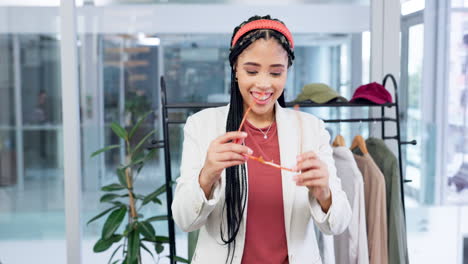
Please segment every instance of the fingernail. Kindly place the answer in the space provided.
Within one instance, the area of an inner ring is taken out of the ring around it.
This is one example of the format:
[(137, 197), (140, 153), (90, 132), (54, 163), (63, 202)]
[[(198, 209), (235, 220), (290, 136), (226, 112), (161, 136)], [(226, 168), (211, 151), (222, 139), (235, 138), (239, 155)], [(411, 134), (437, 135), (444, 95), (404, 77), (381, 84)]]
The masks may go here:
[(294, 181), (297, 181), (298, 177), (297, 175), (294, 175), (293, 178)]
[(248, 135), (246, 132), (242, 132), (242, 136), (245, 137)]
[(298, 167), (297, 166), (293, 166), (292, 169), (294, 171), (298, 171)]
[(248, 153), (249, 155), (253, 154), (253, 150), (249, 148), (248, 149)]
[(302, 159), (302, 156), (300, 155), (297, 156), (297, 160), (299, 163)]

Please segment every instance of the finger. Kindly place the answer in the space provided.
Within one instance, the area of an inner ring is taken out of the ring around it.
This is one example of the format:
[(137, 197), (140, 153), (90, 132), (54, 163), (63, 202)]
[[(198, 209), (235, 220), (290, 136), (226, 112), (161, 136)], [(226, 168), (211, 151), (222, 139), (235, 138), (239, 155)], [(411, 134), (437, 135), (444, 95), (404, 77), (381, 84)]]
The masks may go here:
[(247, 137), (247, 133), (246, 132), (242, 132), (232, 131), (231, 132), (227, 132), (227, 133), (219, 137), (215, 140), (216, 142), (221, 144), (226, 143), (235, 139), (242, 139)]
[(253, 154), (253, 150), (246, 146), (241, 145), (233, 143), (224, 143), (226, 144), (221, 144), (219, 148), (216, 149), (217, 154), (218, 153), (229, 152), (235, 152), (241, 154), (249, 154), (249, 155)]
[(314, 179), (319, 179), (324, 177), (322, 173), (318, 170), (312, 170), (296, 175), (293, 176), (293, 180), (297, 182), (301, 182)]
[(223, 163), (226, 169), (227, 168), (234, 166), (240, 165), (246, 162), (245, 160), (243, 161), (231, 161)]
[(305, 186), (310, 188), (315, 187), (323, 187), (327, 186), (326, 182), (325, 180), (320, 178), (321, 179), (316, 179), (299, 182), (296, 182), (296, 185), (301, 186)]
[(216, 160), (217, 162), (236, 161), (245, 161), (246, 159), (246, 157), (240, 154), (233, 152), (223, 152), (225, 153), (220, 153), (216, 155)]
[(316, 159), (309, 159), (305, 160), (301, 161), (303, 162), (298, 162), (297, 166), (296, 164), (298, 170), (301, 171), (309, 170), (314, 169), (320, 169), (322, 165), (320, 161)]
[(317, 159), (318, 157), (314, 152), (310, 151), (311, 152), (306, 152), (298, 155), (297, 158), (297, 160), (298, 162), (309, 159)]
[(302, 173), (300, 178), (303, 182), (304, 181), (315, 179), (325, 178), (325, 176), (322, 171), (318, 170), (311, 170), (304, 173)]

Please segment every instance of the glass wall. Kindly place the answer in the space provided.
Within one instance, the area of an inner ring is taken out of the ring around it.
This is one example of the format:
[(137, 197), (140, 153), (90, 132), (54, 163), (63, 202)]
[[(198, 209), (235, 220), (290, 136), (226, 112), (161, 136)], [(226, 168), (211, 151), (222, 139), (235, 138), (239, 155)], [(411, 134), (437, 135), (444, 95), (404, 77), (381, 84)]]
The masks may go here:
[[(468, 41), (468, 14), (465, 10), (464, 12), (452, 12), (450, 30), (451, 34), (449, 43), (450, 47), (449, 87), (448, 92), (448, 114), (447, 143), (447, 162), (446, 175), (449, 188), (447, 190), (447, 201), (451, 203), (459, 203), (466, 204), (468, 201), (468, 125), (467, 119), (468, 115)], [(454, 4), (458, 4), (455, 0)]]
[[(156, 134), (148, 139), (158, 139), (162, 132), (158, 119), (160, 100), (159, 96), (160, 54), (160, 44), (147, 45), (141, 35), (119, 34), (81, 34), (79, 38), (80, 68), (81, 84), (80, 88), (81, 102), (81, 107), (83, 178), (84, 186), (82, 195), (85, 201), (82, 208), (83, 214), (82, 227), (84, 231), (82, 255), (84, 263), (99, 262), (106, 262), (114, 250), (109, 250), (104, 253), (93, 254), (93, 246), (100, 237), (102, 228), (106, 217), (88, 225), (84, 224), (100, 212), (110, 207), (108, 203), (100, 203), (100, 197), (105, 193), (100, 190), (103, 186), (118, 182), (116, 171), (119, 166), (126, 163), (126, 151), (125, 142), (112, 131), (111, 125), (114, 121), (128, 131), (147, 113), (151, 112), (135, 133), (130, 142), (130, 147), (134, 148), (151, 131), (156, 130)], [(134, 189), (135, 194), (146, 195), (154, 191), (165, 182), (164, 165), (161, 161), (163, 152), (156, 152), (155, 156), (150, 160), (140, 172), (135, 182)], [(146, 218), (156, 215), (167, 215), (165, 195), (161, 195), (161, 204), (151, 204), (139, 212)], [(106, 152), (101, 155), (91, 158), (91, 154), (101, 148), (109, 145), (120, 145), (121, 147)], [(158, 235), (167, 235), (167, 222), (161, 222), (155, 225)], [(150, 255), (143, 254), (143, 258), (151, 262)]]
[[(142, 114), (152, 111), (132, 140), (133, 144), (143, 139), (146, 133), (155, 130), (155, 135), (147, 139), (162, 139), (159, 76), (165, 75), (169, 103), (201, 103), (212, 102), (227, 103), (229, 99), (230, 67), (227, 59), (230, 37), (229, 30), (206, 30), (189, 29), (197, 33), (188, 33), (181, 29), (170, 32), (164, 31), (166, 27), (151, 24), (152, 12), (147, 13), (135, 4), (125, 1), (86, 1), (77, 1), (78, 34), (77, 38), (80, 102), (82, 192), (80, 228), (83, 233), (81, 247), (83, 263), (106, 263), (113, 250), (95, 254), (92, 249), (101, 233), (105, 217), (87, 225), (92, 217), (109, 208), (109, 204), (100, 203), (103, 194), (102, 187), (117, 182), (116, 169), (125, 162), (128, 148), (121, 139), (112, 132), (113, 121), (129, 131)], [(64, 157), (62, 123), (62, 104), (60, 66), (59, 2), (54, 0), (35, 3), (29, 1), (7, 2), (6, 5), (26, 5), (10, 9), (0, 4), (0, 17), (9, 21), (18, 13), (25, 14), (12, 30), (4, 32), (4, 22), (0, 27), (0, 178), (0, 263), (66, 263), (63, 170)], [(330, 33), (325, 29), (322, 33), (307, 32), (295, 33), (296, 59), (289, 73), (286, 89), (286, 101), (294, 100), (304, 85), (313, 82), (326, 83), (349, 99), (354, 89), (352, 77), (358, 74), (357, 83), (361, 80), (362, 57), (353, 62), (353, 49), (362, 50), (360, 41), (355, 45), (352, 39), (362, 37), (360, 31)], [(154, 191), (165, 182), (164, 152), (160, 149), (140, 172), (134, 187), (136, 193), (144, 195)], [(171, 166), (173, 179), (178, 178), (184, 125), (170, 125)], [(151, 204), (139, 212), (146, 218), (167, 213), (165, 195), (160, 195), (160, 203)], [(177, 256), (187, 257), (187, 234), (176, 229)], [(348, 113), (330, 109), (315, 110), (307, 109), (323, 118), (335, 118)], [(168, 235), (166, 220), (152, 223), (159, 236)], [(184, 120), (192, 111), (170, 111), (171, 119)], [(339, 124), (330, 128), (350, 137), (348, 124)], [(91, 158), (93, 152), (107, 145), (121, 146)], [(332, 0), (328, 1), (304, 1), (303, 3), (341, 4), (346, 1)], [(108, 13), (114, 4), (126, 4), (124, 12), (117, 8)], [(132, 24), (118, 23), (119, 16), (133, 20)], [(352, 4), (369, 6), (369, 0), (355, 0)], [(26, 14), (37, 14), (39, 23), (31, 23), (31, 18)], [(143, 260), (152, 262), (150, 254), (142, 253)], [(169, 254), (167, 245), (161, 256)], [(168, 258), (162, 258), (159, 263), (168, 263)], [(23, 254), (26, 247), (32, 254)]]
[[(60, 76), (60, 43), (57, 33), (0, 33), (0, 40), (0, 110), (0, 263), (29, 263), (35, 261), (43, 263), (65, 263), (65, 235), (63, 179), (63, 151)], [(23, 254), (26, 247), (29, 254)]]
[[(451, 0), (434, 2), (428, 0), (424, 8), (424, 1), (411, 0), (419, 5), (423, 11), (410, 14), (402, 18), (402, 68), (406, 67), (402, 72), (403, 87), (404, 125), (403, 129), (405, 140), (417, 139), (417, 146), (408, 145), (404, 146), (406, 175), (413, 181), (405, 185), (407, 212), (408, 244), (410, 257), (410, 262), (419, 263), (429, 262), (466, 263), (467, 250), (466, 237), (468, 237), (466, 216), (467, 188), (467, 177), (465, 160), (467, 156), (467, 131), (464, 125), (464, 120), (468, 114), (466, 110), (467, 103), (464, 95), (466, 80), (467, 36), (467, 18), (466, 1)], [(441, 248), (441, 244), (435, 241), (445, 241)], [(443, 151), (438, 152), (440, 147)]]

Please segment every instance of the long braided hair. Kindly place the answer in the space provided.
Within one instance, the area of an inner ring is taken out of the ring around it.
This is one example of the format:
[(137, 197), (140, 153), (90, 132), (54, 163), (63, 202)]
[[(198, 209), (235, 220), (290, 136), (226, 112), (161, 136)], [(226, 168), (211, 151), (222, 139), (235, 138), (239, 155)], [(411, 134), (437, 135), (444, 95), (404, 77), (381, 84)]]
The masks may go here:
[[(226, 177), (225, 200), (222, 212), (226, 211), (227, 238), (223, 230), (223, 225), (224, 221), (221, 221), (221, 238), (224, 243), (228, 245), (228, 253), (226, 263), (233, 261), (235, 250), (236, 237), (240, 227), (246, 204), (247, 196), (247, 188), (246, 169), (244, 164), (226, 168)], [(239, 55), (250, 45), (258, 39), (262, 38), (267, 40), (273, 37), (287, 51), (288, 57), (288, 67), (291, 66), (294, 59), (294, 54), (286, 37), (277, 31), (268, 29), (257, 29), (248, 32), (242, 36), (230, 50), (229, 59), (231, 67), (231, 90), (230, 105), (226, 125), (226, 131), (236, 131), (239, 127), (244, 114), (243, 101), (236, 78), (235, 71), (235, 66)], [(252, 21), (263, 19), (273, 20), (284, 23), (277, 19), (273, 19), (269, 15), (265, 16), (254, 16), (245, 21), (235, 28), (231, 40), (231, 42), (238, 30), (244, 25)], [(285, 107), (284, 91), (278, 99), (278, 103), (283, 107)]]

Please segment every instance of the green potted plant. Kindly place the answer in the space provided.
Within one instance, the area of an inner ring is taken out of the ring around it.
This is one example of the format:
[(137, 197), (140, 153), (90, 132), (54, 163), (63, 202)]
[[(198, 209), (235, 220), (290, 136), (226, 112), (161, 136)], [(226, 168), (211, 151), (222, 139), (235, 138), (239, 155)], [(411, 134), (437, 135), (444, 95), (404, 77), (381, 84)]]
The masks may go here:
[[(113, 145), (107, 146), (93, 153), (90, 157), (94, 157), (111, 149), (124, 148), (126, 155), (126, 160), (125, 164), (121, 164), (116, 170), (116, 182), (101, 188), (104, 193), (100, 199), (101, 203), (109, 204), (110, 207), (105, 210), (88, 221), (88, 224), (106, 215), (107, 217), (102, 228), (102, 233), (100, 238), (95, 244), (93, 248), (94, 253), (103, 252), (111, 248), (112, 244), (118, 244), (111, 256), (108, 263), (135, 264), (142, 264), (141, 251), (146, 250), (158, 264), (165, 246), (169, 241), (169, 237), (158, 235), (152, 223), (156, 221), (167, 221), (167, 215), (157, 215), (145, 218), (140, 212), (144, 207), (152, 203), (162, 205), (161, 201), (158, 197), (166, 191), (164, 184), (149, 194), (144, 195), (136, 193), (133, 187), (137, 177), (146, 162), (152, 159), (157, 149), (148, 150), (144, 147), (146, 142), (154, 135), (156, 131), (152, 130), (145, 135), (138, 143), (133, 144), (132, 139), (141, 125), (151, 112), (143, 115), (133, 127), (128, 131), (115, 122), (111, 124), (112, 132), (125, 141), (125, 146), (117, 145)], [(186, 259), (175, 256), (176, 261), (184, 263), (189, 263)], [(124, 229), (120, 228), (124, 222), (126, 225)]]

